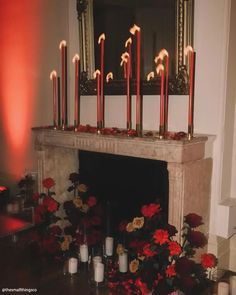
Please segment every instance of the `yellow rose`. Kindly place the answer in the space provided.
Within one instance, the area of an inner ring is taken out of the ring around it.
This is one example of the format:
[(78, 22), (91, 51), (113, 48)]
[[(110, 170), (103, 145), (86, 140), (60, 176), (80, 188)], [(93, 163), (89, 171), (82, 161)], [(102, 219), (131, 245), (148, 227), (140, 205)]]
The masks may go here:
[(120, 255), (124, 253), (124, 248), (122, 244), (118, 244), (117, 247), (116, 251), (118, 255)]
[(82, 211), (86, 213), (88, 212), (89, 208), (90, 207), (86, 204), (83, 204), (81, 210)]
[(134, 229), (139, 229), (143, 227), (144, 223), (144, 217), (135, 217), (133, 220), (132, 224), (133, 224)]
[(134, 230), (133, 223), (128, 223), (126, 227), (127, 232), (133, 232)]
[(72, 236), (70, 235), (65, 235), (64, 238), (64, 240), (69, 242), (70, 244), (72, 241)]
[(81, 184), (78, 186), (78, 190), (81, 192), (87, 192), (88, 189), (86, 185), (85, 184)]
[(61, 244), (61, 250), (64, 251), (69, 250), (69, 244), (70, 244), (68, 240), (64, 240)]
[(73, 200), (74, 205), (78, 208), (81, 208), (83, 205), (83, 203), (80, 197), (75, 197)]
[(139, 266), (139, 260), (135, 259), (131, 261), (129, 265), (129, 269), (131, 273), (134, 273), (138, 270)]

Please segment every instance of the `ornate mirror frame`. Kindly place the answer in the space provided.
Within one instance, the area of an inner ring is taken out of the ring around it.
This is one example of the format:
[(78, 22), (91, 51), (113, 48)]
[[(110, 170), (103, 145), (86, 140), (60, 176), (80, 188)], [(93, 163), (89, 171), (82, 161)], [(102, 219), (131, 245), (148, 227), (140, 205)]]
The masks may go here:
[[(169, 95), (180, 95), (188, 93), (187, 80), (186, 59), (184, 55), (184, 48), (188, 45), (193, 45), (194, 0), (176, 0), (176, 34), (175, 38), (176, 46), (176, 73), (175, 77), (170, 77), (169, 82)], [(79, 31), (79, 52), (81, 60), (81, 95), (96, 95), (96, 84), (93, 75), (95, 65), (94, 46), (93, 0), (77, 0), (77, 7)], [(125, 95), (125, 84), (124, 80), (113, 80), (113, 81), (105, 85), (105, 94), (110, 95)], [(142, 83), (142, 95), (153, 95), (159, 93), (160, 87), (160, 81), (152, 80), (148, 82), (144, 81)], [(132, 89), (132, 94), (135, 94), (135, 82), (134, 80), (131, 87)]]

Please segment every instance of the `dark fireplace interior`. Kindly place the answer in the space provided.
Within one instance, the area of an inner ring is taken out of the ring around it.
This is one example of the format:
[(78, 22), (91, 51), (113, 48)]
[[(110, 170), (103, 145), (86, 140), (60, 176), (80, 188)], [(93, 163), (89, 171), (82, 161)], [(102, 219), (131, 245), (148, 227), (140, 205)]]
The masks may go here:
[(114, 234), (118, 228), (118, 224), (123, 220), (130, 220), (134, 217), (141, 216), (140, 209), (142, 205), (157, 201), (161, 204), (163, 215), (166, 220), (168, 219), (168, 203), (169, 185), (167, 163), (162, 161), (116, 155), (79, 150), (79, 167), (80, 179), (82, 183), (86, 183), (90, 188), (92, 193), (98, 197), (104, 203), (106, 210), (105, 218), (106, 220), (106, 230), (107, 234)]

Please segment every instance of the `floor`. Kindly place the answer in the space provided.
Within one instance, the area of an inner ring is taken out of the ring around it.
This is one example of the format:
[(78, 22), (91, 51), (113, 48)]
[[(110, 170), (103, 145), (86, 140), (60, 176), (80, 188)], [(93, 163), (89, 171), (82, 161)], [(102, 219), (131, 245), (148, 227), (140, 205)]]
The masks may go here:
[[(63, 263), (59, 261), (51, 261), (47, 259), (42, 259), (38, 252), (38, 248), (33, 243), (28, 247), (23, 248), (19, 246), (17, 241), (12, 242), (12, 237), (8, 237), (0, 239), (0, 294), (25, 294), (36, 294), (45, 295), (49, 294), (58, 295), (91, 295), (95, 294), (100, 295), (104, 295), (108, 293), (104, 288), (96, 288), (88, 284), (87, 274), (81, 270), (80, 273), (72, 276), (63, 272)], [(14, 292), (10, 291), (4, 293), (4, 288), (13, 289), (18, 289)], [(20, 288), (28, 289), (19, 293), (19, 289)], [(29, 288), (32, 291), (29, 293)]]

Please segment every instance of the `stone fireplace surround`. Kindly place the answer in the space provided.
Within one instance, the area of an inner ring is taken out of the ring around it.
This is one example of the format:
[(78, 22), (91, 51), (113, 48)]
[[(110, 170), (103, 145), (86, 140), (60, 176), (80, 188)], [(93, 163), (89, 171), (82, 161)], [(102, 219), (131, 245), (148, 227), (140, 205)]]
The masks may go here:
[(208, 233), (209, 219), (210, 189), (211, 185), (212, 163), (212, 158), (205, 158), (205, 145), (208, 139), (208, 136), (196, 136), (191, 141), (185, 140), (161, 140), (150, 137), (133, 137), (101, 135), (68, 131), (64, 131), (40, 128), (34, 128), (33, 131), (35, 138), (35, 149), (37, 154), (38, 168), (38, 187), (39, 191), (43, 191), (42, 184), (42, 179), (48, 177), (52, 177), (56, 182), (55, 190), (57, 195), (65, 192), (68, 186), (67, 180), (70, 173), (77, 171), (79, 167), (78, 150), (82, 150), (106, 153), (115, 155), (119, 155), (166, 161), (169, 174), (169, 202), (168, 217), (169, 223), (175, 225), (179, 233), (182, 225), (184, 215), (193, 212), (203, 216), (205, 224), (203, 229), (204, 233)]

